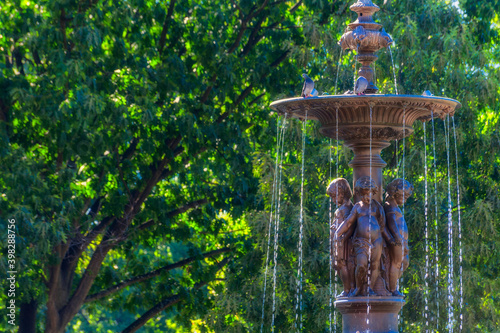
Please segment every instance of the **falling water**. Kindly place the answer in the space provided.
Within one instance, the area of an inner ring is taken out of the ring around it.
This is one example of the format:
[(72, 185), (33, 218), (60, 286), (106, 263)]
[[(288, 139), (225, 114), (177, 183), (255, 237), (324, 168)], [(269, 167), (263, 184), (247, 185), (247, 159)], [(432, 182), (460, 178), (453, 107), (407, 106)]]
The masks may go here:
[[(329, 250), (330, 254), (329, 267), (329, 321), (329, 329), (330, 333), (332, 333), (332, 318), (333, 306), (332, 297), (333, 299), (332, 292), (333, 294), (332, 285), (332, 266), (333, 254), (332, 250), (333, 246), (333, 229), (331, 228), (332, 220), (332, 201), (333, 200), (329, 199), (329, 220), (328, 227), (330, 231), (330, 241), (329, 246), (330, 244)], [(329, 182), (332, 178), (332, 140), (330, 137), (329, 144)]]
[(335, 86), (334, 95), (338, 94), (337, 93), (338, 80), (340, 68), (341, 62), (343, 51), (342, 47), (341, 49), (338, 62), (337, 69), (337, 73), (336, 77)]
[(354, 63), (355, 65), (353, 79), (353, 92), (355, 89), (356, 82), (357, 70), (357, 59), (359, 52), (359, 43), (357, 46), (356, 55), (354, 57)]
[(398, 178), (399, 172), (399, 164), (398, 153), (397, 155), (398, 151), (398, 141), (396, 138), (395, 143), (395, 151), (396, 167), (396, 178)]
[[(403, 176), (402, 175), (404, 181), (405, 179), (405, 162), (406, 134), (406, 105), (404, 105), (403, 110), (403, 154), (402, 158)], [(404, 217), (405, 209), (405, 201), (404, 199), (405, 191), (403, 191), (403, 200), (402, 211)], [(404, 256), (404, 247), (402, 247), (403, 251), (403, 258)], [(401, 269), (402, 271), (402, 266)]]
[(434, 186), (435, 208), (435, 262), (435, 281), (436, 303), (437, 308), (436, 313), (436, 330), (439, 331), (439, 295), (439, 260), (438, 237), (438, 208), (437, 185), (437, 162), (436, 155), (435, 136), (435, 132), (434, 115), (433, 110), (431, 110), (432, 126), (433, 155), (434, 179)]
[(396, 78), (395, 67), (392, 52), (392, 46), (390, 46), (388, 47), (391, 59), (393, 71), (394, 78), (394, 82), (396, 95), (398, 95), (397, 81)]
[[(339, 137), (338, 133), (339, 125), (339, 107), (337, 104), (336, 109), (336, 178), (339, 178)], [(334, 315), (334, 333), (336, 333), (337, 329), (337, 313), (335, 310)], [(337, 266), (337, 260), (336, 258), (338, 257), (337, 246), (335, 246), (335, 266)], [(337, 285), (335, 282), (335, 294), (336, 296), (337, 290)], [(335, 269), (335, 280), (336, 282), (337, 276), (337, 272)], [(336, 230), (337, 230), (339, 226), (339, 225), (337, 220)], [(336, 196), (338, 196), (338, 188), (337, 186), (336, 191), (337, 191)]]
[(267, 245), (266, 260), (266, 264), (264, 276), (263, 300), (262, 303), (262, 316), (261, 327), (260, 331), (263, 332), (264, 319), (265, 313), (265, 306), (267, 283), (267, 276), (269, 264), (270, 243), (271, 237), (271, 233), (273, 218), (273, 211), (277, 194), (277, 190), (278, 172), (279, 167), (278, 163), (282, 144), (283, 139), (283, 135), (287, 116), (285, 114), (285, 119), (280, 129), (280, 122), (278, 118), (277, 125), (277, 139), (276, 152), (275, 167), (274, 171), (272, 192), (271, 207), (268, 229), (267, 239), (268, 239)]
[(339, 108), (340, 107), (336, 106), (336, 178), (339, 178), (339, 137), (338, 133), (339, 125)]
[(450, 155), (449, 150), (450, 146), (449, 135), (449, 115), (444, 122), (446, 148), (447, 152), (447, 164), (448, 186), (448, 324), (449, 332), (453, 333), (454, 323), (453, 302), (454, 304), (453, 287), (454, 289), (453, 276), (453, 229), (452, 212), (451, 189), (450, 164)]
[(305, 156), (306, 128), (307, 119), (308, 115), (306, 109), (306, 115), (303, 121), (302, 138), (302, 156), (301, 179), (301, 195), (300, 206), (299, 229), (299, 238), (298, 249), (299, 255), (297, 277), (296, 306), (295, 328), (296, 328), (298, 332), (302, 332), (302, 287), (303, 273), (302, 269), (303, 259), (303, 233), (304, 211), (303, 205), (304, 193), (304, 178)]
[(284, 148), (284, 136), (286, 132), (286, 128), (287, 114), (285, 114), (285, 118), (283, 126), (281, 143), (279, 165), (278, 186), (278, 193), (276, 202), (275, 219), (274, 249), (274, 255), (273, 278), (272, 312), (271, 331), (274, 333), (274, 323), (276, 311), (276, 293), (277, 271), (278, 247), (279, 235), (280, 219), (281, 197), (282, 181), (281, 183), (282, 175), (282, 168)]
[(428, 321), (428, 300), (429, 288), (428, 284), (429, 270), (429, 242), (428, 219), (428, 182), (427, 178), (428, 174), (427, 159), (427, 150), (426, 127), (426, 122), (423, 122), (424, 140), (424, 171), (425, 193), (425, 202), (424, 206), (425, 220), (425, 258), (426, 262), (425, 271), (425, 276), (424, 278), (425, 282), (425, 286), (424, 295), (425, 305), (424, 314), (426, 323), (425, 326), (426, 329), (425, 332), (428, 333), (429, 322)]
[(455, 125), (454, 117), (451, 117), (453, 126), (454, 139), (456, 170), (457, 199), (458, 219), (459, 256), (459, 265), (460, 287), (459, 291), (460, 301), (459, 313), (460, 323), (459, 330), (462, 331), (463, 323), (463, 312), (462, 314), (463, 306), (463, 268), (462, 264), (463, 260), (462, 245), (462, 232), (461, 223), (460, 198), (459, 175), (458, 158), (457, 139)]
[[(403, 144), (402, 167), (402, 179), (405, 180), (405, 165), (406, 131), (406, 103), (403, 107)], [(400, 276), (398, 279), (398, 288), (404, 296), (403, 279), (403, 262), (401, 263), (400, 272), (401, 270)], [(399, 326), (402, 332), (403, 330), (403, 322), (404, 324), (403, 315), (403, 310), (402, 308), (399, 315), (400, 324)], [(402, 212), (403, 218), (405, 213), (405, 191), (403, 191), (403, 197)], [(402, 254), (402, 258), (404, 258), (404, 250), (405, 248), (403, 243), (401, 248)], [(392, 55), (391, 58), (392, 60)], [(403, 187), (404, 189), (404, 184)]]
[(336, 109), (336, 178), (339, 178), (339, 137), (338, 133), (339, 125), (339, 107), (337, 104)]
[[(370, 306), (369, 301), (370, 297), (371, 279), (371, 253), (372, 248), (370, 245), (368, 253), (368, 286), (367, 309), (367, 317), (366, 321), (368, 328), (370, 323), (369, 317), (370, 311)], [(372, 144), (373, 130), (372, 126), (373, 120), (373, 103), (369, 103), (370, 109), (370, 139), (369, 154), (370, 158), (369, 163), (369, 169), (370, 181), (372, 181)], [(369, 219), (369, 244), (372, 244), (371, 233), (372, 206), (371, 201), (372, 203), (372, 192), (370, 189)], [(369, 328), (368, 331), (369, 333)]]
[[(333, 313), (333, 332), (336, 332), (337, 315), (333, 308), (332, 300), (333, 296), (337, 294), (337, 286), (336, 282), (337, 276), (337, 270), (335, 270), (334, 281), (334, 290), (332, 294), (332, 261), (335, 260), (335, 268), (337, 265), (337, 259), (338, 255), (337, 250), (337, 245), (333, 243), (333, 237), (334, 231), (331, 227), (332, 219), (332, 200), (330, 200), (330, 249), (332, 249), (335, 245), (335, 254), (330, 250), (331, 256), (330, 257), (330, 308), (329, 323), (330, 333), (332, 333), (332, 311)], [(339, 161), (338, 138), (338, 112), (339, 110), (337, 105), (336, 110), (336, 178), (339, 178)], [(330, 160), (331, 162), (331, 139), (330, 141)], [(336, 198), (338, 195), (338, 187), (336, 187)], [(337, 230), (339, 225), (337, 220), (337, 224), (334, 229)], [(330, 181), (332, 172), (330, 163)]]

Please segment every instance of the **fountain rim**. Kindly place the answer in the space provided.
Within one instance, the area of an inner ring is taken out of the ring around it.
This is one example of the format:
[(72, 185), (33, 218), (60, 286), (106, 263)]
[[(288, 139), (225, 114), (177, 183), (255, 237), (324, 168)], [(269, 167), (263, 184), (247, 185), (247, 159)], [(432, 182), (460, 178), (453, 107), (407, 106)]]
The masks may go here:
[[(282, 99), (275, 101), (270, 104), (270, 108), (279, 113), (285, 113), (277, 108), (279, 105), (285, 105), (289, 103), (302, 101), (306, 103), (309, 101), (322, 101), (326, 102), (331, 99), (333, 104), (336, 100), (337, 102), (362, 101), (366, 101), (368, 106), (371, 101), (373, 106), (377, 106), (377, 102), (401, 102), (401, 106), (404, 106), (405, 102), (425, 102), (443, 105), (444, 104), (449, 107), (453, 108), (453, 112), (462, 107), (462, 105), (459, 101), (447, 97), (431, 96), (396, 94), (377, 94), (355, 95), (348, 94), (350, 95), (327, 95), (304, 98), (299, 96), (290, 98)], [(430, 105), (429, 107), (422, 107), (422, 109), (433, 109)], [(339, 105), (339, 107), (345, 107), (348, 105)]]

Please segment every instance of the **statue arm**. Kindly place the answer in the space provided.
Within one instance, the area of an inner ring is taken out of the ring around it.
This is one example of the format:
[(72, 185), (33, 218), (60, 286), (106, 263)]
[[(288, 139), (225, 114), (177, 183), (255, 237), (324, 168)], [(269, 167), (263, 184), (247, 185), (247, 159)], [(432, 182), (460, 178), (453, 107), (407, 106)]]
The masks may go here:
[(386, 226), (386, 217), (384, 209), (381, 205), (379, 205), (378, 224), (379, 224), (382, 236), (386, 242), (390, 244), (394, 244), (394, 239), (388, 232)]
[(339, 225), (339, 209), (337, 209), (334, 214), (334, 218), (331, 225), (330, 224), (330, 229), (334, 230), (334, 231), (336, 230), (338, 225)]
[(402, 237), (397, 226), (396, 221), (397, 215), (396, 217), (396, 212), (392, 211), (390, 211), (386, 216), (387, 224), (387, 228), (393, 236), (393, 241), (397, 244), (401, 244), (401, 241)]
[(357, 211), (356, 207), (354, 207), (351, 213), (342, 223), (339, 227), (336, 233), (336, 235), (337, 239), (338, 239), (348, 232), (352, 225), (353, 225), (357, 218)]

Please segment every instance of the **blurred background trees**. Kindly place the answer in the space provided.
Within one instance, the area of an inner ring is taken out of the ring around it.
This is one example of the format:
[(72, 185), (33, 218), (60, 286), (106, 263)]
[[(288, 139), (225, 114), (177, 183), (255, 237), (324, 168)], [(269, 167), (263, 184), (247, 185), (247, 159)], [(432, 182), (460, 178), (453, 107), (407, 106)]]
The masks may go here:
[[(344, 53), (339, 63), (340, 48), (336, 43), (354, 16), (346, 1), (148, 1), (6, 0), (0, 7), (0, 143), (1, 229), (6, 235), (6, 219), (17, 219), (18, 318), (22, 332), (108, 331), (210, 331), (219, 332), (258, 331), (260, 324), (272, 182), (275, 165), (277, 116), (267, 107), (272, 100), (300, 95), (302, 71), (309, 73), (320, 93), (339, 93), (352, 88), (355, 66), (352, 53)], [(424, 90), (459, 100), (463, 106), (455, 115), (461, 193), (464, 297), (464, 332), (493, 332), (500, 324), (499, 247), (500, 216), (499, 187), (500, 182), (499, 89), (499, 1), (419, 1), (387, 1), (375, 17), (394, 38), (393, 56), (399, 93), (420, 95)], [(352, 179), (348, 166), (350, 152), (318, 134), (318, 124), (308, 123), (305, 160), (304, 331), (328, 331), (329, 300), (328, 199), (324, 193), (329, 180), (336, 175), (336, 153), (340, 154), (339, 176)], [(404, 331), (419, 332), (423, 328), (425, 247), (423, 127), (418, 123), (413, 136), (386, 149), (382, 157), (389, 163), (385, 171), (386, 181), (402, 175), (401, 159), (405, 148), (405, 176), (417, 189), (405, 208), (410, 231), (411, 263), (403, 282), (408, 303), (403, 311)], [(282, 332), (293, 330), (297, 260), (302, 124), (291, 120), (286, 131), (278, 278), (276, 324)], [(440, 272), (439, 295), (430, 293), (431, 311), (436, 319), (436, 302), (440, 303), (439, 327), (446, 328), (447, 210), (446, 153), (443, 122), (436, 120)], [(380, 93), (395, 93), (390, 54), (382, 49), (375, 66)], [(265, 306), (265, 331), (270, 330), (270, 301)], [(11, 329), (2, 316), (0, 328)], [(428, 154), (432, 140), (427, 126)], [(5, 252), (7, 238), (0, 240)], [(427, 180), (433, 184), (433, 172)]]

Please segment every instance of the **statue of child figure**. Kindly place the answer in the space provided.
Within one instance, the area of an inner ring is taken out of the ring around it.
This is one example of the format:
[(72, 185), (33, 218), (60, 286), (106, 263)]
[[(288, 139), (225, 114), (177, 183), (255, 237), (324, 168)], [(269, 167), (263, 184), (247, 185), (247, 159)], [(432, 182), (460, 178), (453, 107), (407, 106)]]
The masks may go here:
[[(378, 192), (378, 186), (369, 176), (365, 176), (358, 179), (355, 184), (355, 192), (361, 200), (354, 206), (349, 216), (341, 225), (336, 232), (336, 236), (339, 240), (343, 239), (350, 228), (355, 224), (356, 227), (353, 238), (353, 245), (356, 255), (356, 268), (355, 272), (356, 288), (350, 296), (367, 296), (368, 294), (375, 295), (373, 288), (380, 273), (380, 262), (383, 246), (383, 238), (390, 243), (394, 243), (394, 239), (390, 237), (385, 229), (385, 215), (383, 207), (376, 200), (372, 199)], [(370, 273), (370, 281), (367, 280)]]
[[(355, 227), (353, 224), (343, 236), (343, 240), (332, 239), (332, 247), (330, 250), (335, 261), (334, 266), (341, 278), (343, 284), (344, 290), (338, 297), (347, 297), (350, 292), (354, 291), (354, 276), (352, 267), (348, 267), (350, 250), (352, 245), (350, 239), (354, 231)], [(343, 178), (339, 178), (332, 181), (327, 188), (327, 193), (338, 207), (334, 215), (334, 219), (330, 227), (333, 231), (333, 237), (335, 232), (341, 224), (349, 215), (353, 207), (353, 203), (351, 202), (352, 192), (347, 180)]]
[(408, 181), (398, 178), (392, 181), (386, 188), (387, 194), (386, 200), (384, 207), (386, 218), (388, 228), (395, 240), (395, 244), (389, 244), (390, 266), (388, 274), (389, 278), (389, 290), (393, 296), (403, 296), (397, 289), (397, 282), (401, 275), (407, 268), (409, 264), (408, 229), (403, 214), (398, 206), (403, 205), (412, 194), (414, 189)]

